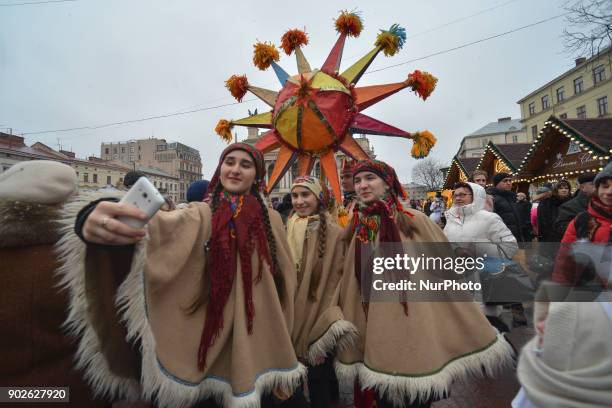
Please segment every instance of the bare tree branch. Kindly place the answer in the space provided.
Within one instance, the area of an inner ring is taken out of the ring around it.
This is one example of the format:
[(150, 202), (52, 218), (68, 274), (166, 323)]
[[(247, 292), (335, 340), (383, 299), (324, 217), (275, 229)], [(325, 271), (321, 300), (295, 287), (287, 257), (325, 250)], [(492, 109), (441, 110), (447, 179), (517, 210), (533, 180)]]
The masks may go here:
[(429, 191), (439, 190), (442, 186), (444, 181), (443, 175), (440, 169), (446, 167), (444, 163), (434, 158), (427, 158), (418, 162), (412, 169), (412, 181), (418, 184), (426, 186)]
[(612, 2), (609, 0), (572, 0), (564, 2), (563, 8), (568, 12), (566, 19), (568, 26), (563, 33), (563, 37), (565, 41), (565, 48), (567, 52), (577, 57), (591, 57), (595, 55), (612, 44)]

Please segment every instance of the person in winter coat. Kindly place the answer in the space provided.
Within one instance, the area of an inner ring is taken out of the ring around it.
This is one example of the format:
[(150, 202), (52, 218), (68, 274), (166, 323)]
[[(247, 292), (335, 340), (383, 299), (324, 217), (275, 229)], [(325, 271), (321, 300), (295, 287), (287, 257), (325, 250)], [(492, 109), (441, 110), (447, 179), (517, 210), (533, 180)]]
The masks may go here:
[(552, 192), (551, 188), (546, 186), (542, 186), (537, 189), (532, 201), (532, 204), (530, 214), (530, 219), (534, 234), (537, 236), (539, 235), (539, 230), (537, 222), (537, 209), (541, 201), (551, 196)]
[[(74, 369), (74, 356), (77, 351), (75, 339), (64, 330), (63, 324), (71, 313), (68, 293), (61, 288), (63, 282), (55, 272), (60, 265), (55, 252), (55, 245), (60, 238), (62, 225), (56, 221), (61, 218), (62, 204), (73, 199), (77, 191), (77, 175), (70, 166), (55, 161), (34, 160), (19, 162), (0, 174), (0, 278), (2, 282), (0, 301), (0, 325), (2, 332), (0, 343), (0, 385), (15, 387), (69, 387), (70, 406), (106, 408), (107, 402), (96, 398), (83, 376), (83, 369)], [(15, 406), (36, 405), (38, 404), (8, 404)]]
[(509, 174), (504, 172), (493, 175), (493, 183), (494, 187), (487, 192), (493, 196), (493, 211), (498, 214), (513, 234), (518, 242), (524, 242), (525, 240), (522, 234), (520, 218), (516, 206), (516, 194), (511, 190), (512, 186), (512, 176)]
[[(499, 216), (495, 213), (484, 210), (486, 199), (486, 193), (483, 187), (474, 183), (457, 183), (454, 187), (452, 207), (445, 212), (447, 221), (444, 232), (450, 242), (480, 243), (475, 248), (475, 252), (469, 255), (474, 256), (487, 256), (512, 258), (518, 250), (516, 238), (503, 222)], [(500, 307), (496, 305), (482, 305), (485, 314), (493, 326), (503, 331), (509, 331), (507, 326), (499, 319)], [(486, 246), (482, 243), (492, 243)], [(501, 251), (497, 248), (501, 247)]]
[(520, 191), (517, 195), (517, 209), (519, 216), (521, 224), (521, 228), (522, 234), (526, 241), (531, 241), (533, 235), (533, 231), (531, 223), (531, 218), (530, 216), (532, 204), (526, 194)]
[[(580, 286), (592, 284), (598, 285), (604, 289), (609, 288), (612, 280), (610, 257), (610, 242), (612, 242), (612, 163), (610, 163), (594, 178), (595, 193), (591, 199), (587, 211), (581, 212), (570, 222), (561, 242), (563, 244), (559, 250), (552, 281), (570, 286)], [(572, 255), (572, 243), (580, 243), (578, 247), (587, 247), (590, 242), (598, 245), (591, 246), (594, 252), (601, 255), (587, 264), (579, 264)]]
[(325, 186), (312, 176), (302, 176), (295, 179), (292, 185), (291, 194), (294, 213), (289, 219), (287, 225), (287, 237), (292, 256), (296, 266), (298, 286), (295, 299), (295, 318), (292, 337), (298, 358), (308, 366), (308, 385), (310, 402), (313, 407), (329, 408), (333, 406), (339, 399), (338, 385), (333, 366), (333, 354), (336, 348), (351, 341), (356, 334), (356, 329), (352, 324), (344, 319), (341, 311), (337, 304), (337, 292), (342, 274), (344, 251), (343, 229), (334, 222), (329, 212), (333, 198)]
[[(154, 402), (156, 407), (192, 407), (202, 403), (206, 407), (305, 407), (306, 401), (301, 391), (301, 383), (307, 368), (297, 360), (292, 339), (296, 274), (284, 227), (277, 212), (267, 207), (262, 196), (265, 178), (264, 154), (246, 143), (233, 143), (223, 151), (209, 187), (211, 203), (194, 202), (181, 211), (159, 212), (141, 229), (131, 227), (121, 221), (121, 216), (145, 220), (147, 216), (134, 206), (108, 201), (90, 201), (85, 198), (68, 209), (65, 222), (73, 221), (74, 231), (67, 231), (60, 246), (60, 259), (65, 261), (59, 272), (64, 278), (72, 296), (71, 325), (78, 330), (81, 351), (76, 360), (94, 379), (93, 383), (99, 393), (108, 395), (137, 393)], [(136, 368), (129, 366), (122, 352), (124, 343), (137, 343), (139, 352)], [(127, 335), (112, 335), (108, 329), (117, 321), (127, 324)]]
[(612, 302), (536, 302), (534, 309), (534, 321), (538, 334), (523, 347), (518, 363), (517, 374), (522, 388), (512, 403), (512, 408), (537, 408), (560, 407), (585, 408), (609, 407), (612, 400), (612, 326)]
[(431, 204), (430, 208), (431, 214), (430, 212), (429, 218), (436, 224), (440, 225), (442, 214), (445, 209), (445, 204), (440, 192), (437, 192), (435, 198)]
[(429, 217), (431, 213), (431, 209), (432, 199), (433, 198), (429, 197), (425, 201), (423, 205), (423, 211), (425, 214), (425, 215)]
[[(395, 298), (382, 301), (370, 301), (368, 282), (374, 272), (368, 264), (372, 258), (367, 256), (362, 259), (362, 253), (369, 250), (384, 254), (386, 249), (400, 245), (407, 256), (422, 256), (411, 243), (438, 243), (444, 247), (448, 242), (441, 229), (421, 212), (403, 209), (399, 200), (406, 199), (406, 194), (399, 181), (393, 168), (384, 162), (369, 159), (357, 163), (354, 172), (355, 188), (360, 201), (353, 214), (352, 220), (346, 231), (350, 243), (346, 253), (356, 255), (345, 257), (339, 302), (346, 319), (356, 325), (359, 336), (353, 344), (338, 352), (336, 372), (340, 380), (350, 384), (357, 380), (361, 388), (375, 391), (378, 408), (399, 407), (428, 407), (436, 400), (448, 395), (452, 383), (461, 381), (471, 375), (483, 375), (512, 362), (513, 348), (488, 322), (475, 302), (431, 301), (411, 301), (411, 294), (404, 291), (387, 295)], [(430, 277), (428, 270), (419, 270), (419, 274), (426, 278)]]
[(560, 180), (553, 188), (551, 197), (545, 199), (540, 202), (537, 212), (537, 221), (539, 234), (538, 239), (539, 242), (560, 242), (562, 235), (559, 235), (553, 226), (558, 214), (559, 207), (571, 199), (571, 187), (568, 181), (564, 180)]
[[(472, 174), (470, 181), (481, 186), (486, 189), (487, 182), (488, 178), (488, 173), (483, 170), (475, 170)], [(488, 211), (493, 211), (493, 199), (491, 195), (487, 193), (486, 198), (484, 210)]]
[(577, 194), (571, 199), (560, 206), (558, 210), (558, 214), (553, 226), (558, 236), (563, 237), (568, 225), (575, 217), (579, 213), (587, 210), (588, 203), (595, 190), (593, 182), (595, 175), (591, 174), (583, 174), (577, 178), (578, 186)]

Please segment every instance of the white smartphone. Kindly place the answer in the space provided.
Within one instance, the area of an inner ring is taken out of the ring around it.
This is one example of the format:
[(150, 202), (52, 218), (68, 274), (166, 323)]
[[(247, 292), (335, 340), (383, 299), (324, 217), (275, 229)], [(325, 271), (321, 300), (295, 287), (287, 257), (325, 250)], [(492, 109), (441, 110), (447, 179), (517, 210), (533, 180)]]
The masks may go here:
[(135, 228), (143, 228), (146, 224), (160, 208), (164, 203), (165, 201), (163, 197), (151, 182), (145, 177), (140, 177), (120, 201), (122, 203), (130, 204), (135, 206), (148, 215), (147, 220), (142, 220), (130, 217), (118, 217), (117, 219), (122, 222)]

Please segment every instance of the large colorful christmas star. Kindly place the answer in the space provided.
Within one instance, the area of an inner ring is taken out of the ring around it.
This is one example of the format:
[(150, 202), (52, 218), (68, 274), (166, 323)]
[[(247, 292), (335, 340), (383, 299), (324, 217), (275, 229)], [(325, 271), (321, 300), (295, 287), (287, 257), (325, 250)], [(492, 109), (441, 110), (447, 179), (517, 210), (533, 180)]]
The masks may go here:
[(310, 174), (315, 162), (319, 158), (324, 175), (328, 179), (337, 200), (341, 197), (340, 186), (334, 153), (339, 150), (356, 160), (366, 159), (367, 155), (354, 139), (353, 134), (381, 135), (413, 139), (412, 157), (424, 158), (436, 142), (435, 137), (428, 131), (410, 133), (363, 114), (362, 111), (405, 88), (411, 88), (425, 101), (433, 91), (438, 80), (429, 73), (416, 70), (404, 81), (390, 84), (359, 87), (354, 87), (381, 50), (387, 56), (393, 56), (402, 48), (406, 38), (405, 30), (396, 24), (378, 34), (374, 49), (340, 74), (339, 69), (345, 42), (347, 36), (358, 37), (363, 28), (362, 20), (356, 13), (344, 11), (335, 21), (336, 29), (340, 35), (321, 69), (312, 69), (300, 48), (308, 43), (307, 33), (296, 29), (287, 31), (281, 39), (281, 47), (287, 55), (296, 54), (298, 74), (291, 76), (276, 63), (279, 59), (279, 52), (273, 44), (261, 42), (255, 43), (253, 61), (259, 69), (264, 70), (272, 66), (282, 86), (278, 92), (250, 85), (245, 75), (233, 75), (226, 82), (226, 87), (239, 102), (248, 90), (271, 107), (271, 111), (232, 121), (220, 120), (215, 131), (229, 143), (232, 139), (231, 130), (234, 125), (270, 129), (256, 142), (256, 147), (265, 153), (280, 148), (275, 166), (269, 178), (267, 190), (271, 191), (297, 159), (299, 175)]

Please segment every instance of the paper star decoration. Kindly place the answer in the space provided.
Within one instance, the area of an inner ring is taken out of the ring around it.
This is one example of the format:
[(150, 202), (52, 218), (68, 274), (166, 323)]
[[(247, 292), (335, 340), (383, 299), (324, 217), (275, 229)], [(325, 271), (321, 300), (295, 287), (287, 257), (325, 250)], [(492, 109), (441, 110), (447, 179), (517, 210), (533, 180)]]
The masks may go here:
[(341, 73), (339, 71), (345, 41), (348, 36), (358, 37), (364, 27), (360, 16), (354, 12), (343, 11), (335, 21), (336, 30), (340, 35), (321, 69), (312, 69), (300, 47), (308, 44), (308, 35), (303, 31), (294, 28), (285, 33), (281, 39), (281, 47), (287, 55), (296, 54), (298, 74), (291, 76), (277, 64), (280, 56), (276, 47), (271, 43), (257, 42), (254, 46), (253, 64), (261, 70), (272, 67), (282, 87), (279, 92), (249, 85), (246, 75), (233, 75), (226, 82), (226, 87), (239, 102), (249, 91), (271, 107), (271, 111), (232, 121), (221, 119), (215, 130), (228, 144), (232, 139), (231, 128), (236, 125), (269, 129), (258, 141), (255, 146), (264, 153), (280, 148), (275, 166), (269, 178), (267, 192), (271, 191), (297, 159), (299, 175), (310, 174), (317, 158), (337, 200), (341, 198), (340, 186), (334, 153), (339, 150), (355, 160), (367, 159), (367, 155), (354, 139), (353, 134), (382, 135), (412, 139), (414, 143), (411, 153), (414, 158), (426, 157), (436, 141), (435, 137), (428, 131), (410, 133), (363, 114), (362, 111), (405, 88), (411, 88), (425, 101), (435, 89), (437, 79), (433, 75), (417, 70), (411, 73), (405, 81), (390, 84), (359, 87), (355, 86), (378, 54), (382, 51), (387, 56), (393, 56), (402, 48), (406, 39), (405, 30), (395, 23), (389, 30), (381, 30), (376, 39), (374, 49)]

